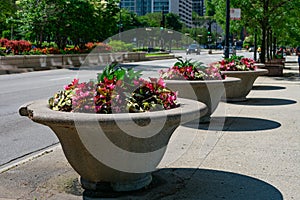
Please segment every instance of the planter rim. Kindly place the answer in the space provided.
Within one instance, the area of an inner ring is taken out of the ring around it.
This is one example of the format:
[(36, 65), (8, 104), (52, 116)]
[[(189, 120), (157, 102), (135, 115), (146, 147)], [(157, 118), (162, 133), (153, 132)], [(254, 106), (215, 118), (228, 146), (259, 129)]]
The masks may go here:
[[(47, 100), (39, 100), (28, 103), (24, 105), (19, 108), (19, 114), (22, 116), (26, 116), (34, 121), (43, 122), (51, 122), (55, 121), (57, 124), (74, 123), (75, 120), (81, 122), (95, 122), (95, 120), (101, 123), (102, 122), (106, 123), (113, 122), (117, 120), (125, 122), (134, 119), (145, 120), (149, 120), (149, 116), (153, 120), (159, 120), (166, 117), (181, 117), (182, 123), (195, 119), (201, 115), (202, 117), (207, 111), (207, 106), (200, 102), (193, 100), (188, 99), (178, 98), (179, 107), (167, 110), (157, 111), (152, 112), (134, 113), (119, 113), (107, 114), (85, 113), (55, 111), (49, 108)], [(200, 109), (201, 111), (199, 115)]]
[(240, 78), (232, 77), (226, 77), (225, 79), (219, 80), (163, 80), (167, 83), (166, 84), (169, 82), (170, 83), (187, 84), (185, 83), (198, 84), (215, 84), (231, 82), (239, 82), (241, 81)]

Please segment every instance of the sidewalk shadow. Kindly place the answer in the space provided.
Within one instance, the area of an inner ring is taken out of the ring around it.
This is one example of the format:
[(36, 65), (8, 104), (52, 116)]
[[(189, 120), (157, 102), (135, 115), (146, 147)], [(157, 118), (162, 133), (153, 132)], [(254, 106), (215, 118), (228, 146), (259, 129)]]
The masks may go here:
[(263, 85), (254, 85), (252, 88), (252, 90), (281, 90), (286, 89), (286, 87), (278, 86)]
[(299, 73), (293, 72), (289, 72), (287, 73), (283, 73), (283, 76), (277, 77), (273, 77), (273, 79), (277, 80), (281, 81), (279, 80), (292, 81), (300, 81), (300, 78)]
[(288, 105), (297, 103), (297, 101), (288, 99), (270, 98), (247, 98), (247, 101), (237, 102), (228, 102), (226, 103), (241, 105), (245, 105), (262, 106), (273, 106)]
[[(180, 199), (193, 200), (197, 199), (208, 200), (224, 199), (237, 200), (245, 200), (256, 199), (265, 200), (269, 199), (276, 200), (283, 200), (283, 196), (279, 190), (270, 184), (262, 180), (240, 174), (223, 171), (189, 168), (165, 168), (167, 169), (162, 169), (153, 173), (153, 182), (145, 189), (133, 192), (115, 192), (103, 193), (98, 198), (130, 200), (154, 200), (161, 199), (165, 197), (170, 197), (174, 199)], [(91, 199), (84, 194), (82, 199)]]
[[(278, 128), (282, 125), (281, 124), (275, 121), (273, 121), (265, 119), (256, 118), (244, 117), (212, 117), (210, 122), (209, 123), (199, 124), (198, 129), (204, 130), (223, 131), (255, 131), (268, 130)], [(190, 122), (183, 125), (184, 126), (191, 128), (195, 128), (195, 122)]]

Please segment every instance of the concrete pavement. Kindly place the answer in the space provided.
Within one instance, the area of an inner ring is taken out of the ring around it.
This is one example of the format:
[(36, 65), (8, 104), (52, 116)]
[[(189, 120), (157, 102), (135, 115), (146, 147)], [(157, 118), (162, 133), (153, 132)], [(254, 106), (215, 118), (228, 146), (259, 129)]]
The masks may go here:
[[(298, 67), (293, 64), (284, 70), (284, 77), (270, 77), (262, 76), (257, 79), (247, 101), (234, 103), (221, 102), (210, 124), (202, 125), (197, 129), (191, 122), (179, 127), (172, 137), (166, 154), (159, 170), (153, 174), (153, 182), (148, 188), (140, 191), (127, 193), (105, 193), (101, 199), (161, 199), (165, 200), (178, 199), (196, 200), (200, 199), (207, 200), (223, 199), (236, 200), (295, 200), (300, 199), (300, 123), (299, 119), (300, 113), (300, 78), (298, 72)], [(82, 190), (78, 182), (78, 175), (67, 162), (59, 145), (56, 147), (23, 162), (0, 171), (0, 200), (19, 199), (45, 199), (54, 200), (58, 199), (71, 200), (83, 199)]]

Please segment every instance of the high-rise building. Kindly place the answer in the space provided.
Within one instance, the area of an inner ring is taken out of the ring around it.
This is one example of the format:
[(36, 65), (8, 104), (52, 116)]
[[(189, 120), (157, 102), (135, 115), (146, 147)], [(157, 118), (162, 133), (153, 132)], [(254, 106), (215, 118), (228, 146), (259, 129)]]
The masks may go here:
[(187, 27), (192, 27), (192, 0), (170, 0), (170, 8), (171, 12), (178, 14), (180, 17), (181, 21), (185, 23)]
[(152, 12), (161, 12), (163, 9), (165, 13), (168, 12), (170, 12), (170, 1), (168, 0), (152, 0)]
[(152, 0), (121, 0), (121, 8), (125, 8), (132, 12), (136, 13), (138, 15), (145, 15), (147, 13), (151, 12), (151, 10)]
[(194, 13), (195, 11), (198, 15), (203, 16), (204, 16), (205, 12), (205, 9), (204, 0), (193, 0), (192, 5)]
[(186, 24), (187, 27), (192, 27), (192, 0), (121, 0), (121, 6), (122, 8), (126, 8), (131, 11), (136, 13), (139, 15), (144, 15), (148, 13), (159, 12), (164, 11), (164, 13), (170, 13), (168, 12), (174, 13), (179, 15), (182, 22)]

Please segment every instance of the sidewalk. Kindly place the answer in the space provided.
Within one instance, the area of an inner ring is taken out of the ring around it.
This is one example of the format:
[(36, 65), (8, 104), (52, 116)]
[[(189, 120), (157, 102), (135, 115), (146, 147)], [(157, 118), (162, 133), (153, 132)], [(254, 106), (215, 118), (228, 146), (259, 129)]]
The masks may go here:
[[(171, 200), (175, 199), (198, 200), (213, 200), (217, 199), (240, 200), (295, 200), (300, 199), (300, 124), (299, 120), (300, 112), (300, 79), (297, 66), (292, 66), (288, 69), (284, 69), (285, 76), (281, 77), (258, 77), (246, 102), (232, 103), (221, 102), (213, 118), (212, 122), (208, 125), (202, 125), (197, 129), (193, 128), (192, 124), (187, 124), (178, 128), (172, 137), (166, 155), (159, 171), (153, 173), (153, 181), (149, 188), (137, 192), (104, 194), (105, 199), (143, 199), (147, 200), (156, 199)], [(74, 200), (83, 199), (82, 190), (78, 182), (78, 175), (70, 166), (63, 155), (60, 145), (39, 156), (0, 173), (0, 200), (21, 199), (39, 200), (43, 199), (52, 200)]]

